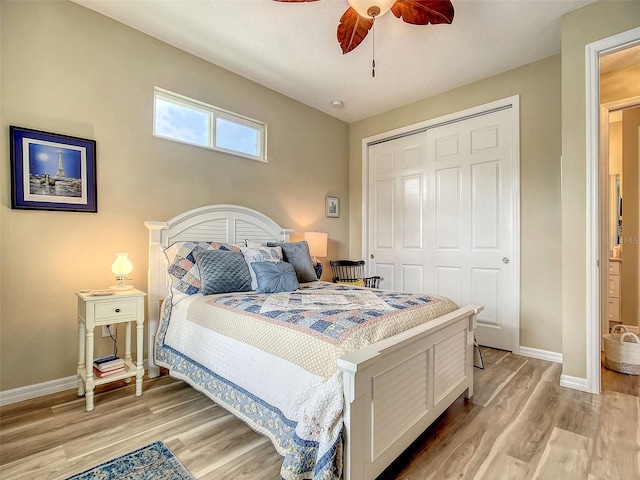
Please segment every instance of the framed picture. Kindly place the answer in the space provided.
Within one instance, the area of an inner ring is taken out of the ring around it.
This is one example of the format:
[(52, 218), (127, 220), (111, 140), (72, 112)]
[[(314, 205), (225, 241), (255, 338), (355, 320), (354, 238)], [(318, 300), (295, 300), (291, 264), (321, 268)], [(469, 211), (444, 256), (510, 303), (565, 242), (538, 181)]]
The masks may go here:
[(340, 216), (340, 211), (339, 198), (335, 197), (327, 196), (326, 199), (326, 216), (329, 217), (336, 217), (336, 218)]
[(96, 141), (13, 126), (10, 126), (10, 150), (11, 172), (12, 208), (17, 209), (48, 210), (83, 212), (97, 212), (96, 172)]

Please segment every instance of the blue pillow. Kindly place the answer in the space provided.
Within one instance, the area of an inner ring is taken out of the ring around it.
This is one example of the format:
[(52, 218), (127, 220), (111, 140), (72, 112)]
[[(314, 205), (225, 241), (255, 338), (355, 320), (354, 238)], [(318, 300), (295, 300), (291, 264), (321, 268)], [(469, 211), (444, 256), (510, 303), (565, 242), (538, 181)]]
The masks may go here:
[(201, 293), (204, 295), (209, 295), (217, 293), (242, 292), (251, 290), (251, 279), (248, 268), (243, 255), (241, 251), (209, 250), (194, 250), (194, 256), (198, 267), (200, 271), (201, 281)]
[(251, 263), (251, 267), (254, 271), (256, 275), (257, 285), (256, 293), (270, 293), (289, 292), (297, 290), (299, 286), (295, 271), (290, 263), (284, 262), (261, 261)]
[(268, 242), (267, 246), (271, 247), (280, 246), (282, 249), (284, 261), (290, 263), (294, 268), (298, 281), (302, 283), (317, 281), (318, 279), (310, 254), (308, 245), (309, 244), (305, 241), (287, 243), (285, 242)]

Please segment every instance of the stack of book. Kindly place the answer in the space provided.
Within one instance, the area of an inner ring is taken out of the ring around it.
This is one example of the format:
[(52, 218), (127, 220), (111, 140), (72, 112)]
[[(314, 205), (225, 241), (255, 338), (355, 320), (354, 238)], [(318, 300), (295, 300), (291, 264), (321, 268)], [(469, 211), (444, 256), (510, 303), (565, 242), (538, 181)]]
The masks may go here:
[(106, 356), (94, 359), (93, 367), (94, 375), (100, 378), (119, 373), (126, 371), (126, 366), (124, 360), (114, 355)]

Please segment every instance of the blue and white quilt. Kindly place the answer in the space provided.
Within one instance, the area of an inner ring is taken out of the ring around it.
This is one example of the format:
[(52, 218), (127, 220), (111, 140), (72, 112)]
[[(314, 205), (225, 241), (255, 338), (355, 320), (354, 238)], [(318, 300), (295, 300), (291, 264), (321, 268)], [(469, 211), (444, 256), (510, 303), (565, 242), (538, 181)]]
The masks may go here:
[(336, 365), (340, 356), (438, 317), (456, 309), (457, 305), (446, 298), (434, 295), (410, 294), (354, 287), (321, 282), (302, 285), (299, 291), (273, 294), (258, 294), (250, 292), (205, 296), (197, 294), (182, 299), (174, 305), (166, 301), (156, 341), (155, 357), (157, 364), (169, 368), (173, 376), (184, 379), (259, 432), (270, 438), (283, 459), (281, 477), (286, 480), (315, 479), (338, 479), (342, 477), (343, 393), (342, 373)]

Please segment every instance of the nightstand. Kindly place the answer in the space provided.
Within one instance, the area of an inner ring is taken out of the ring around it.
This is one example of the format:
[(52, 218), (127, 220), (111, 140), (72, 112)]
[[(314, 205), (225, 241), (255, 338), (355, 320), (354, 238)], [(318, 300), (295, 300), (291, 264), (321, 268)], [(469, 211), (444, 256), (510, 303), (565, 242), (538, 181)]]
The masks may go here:
[[(78, 396), (85, 396), (87, 413), (94, 409), (93, 398), (95, 386), (122, 379), (130, 383), (131, 377), (136, 377), (136, 396), (142, 396), (142, 381), (144, 373), (143, 360), (144, 300), (146, 293), (134, 289), (117, 291), (110, 295), (93, 295), (89, 289), (76, 292), (78, 299), (77, 315), (78, 323), (78, 341), (79, 351), (77, 372), (78, 380)], [(101, 378), (97, 378), (93, 373), (94, 349), (94, 328), (99, 326), (119, 324), (126, 323), (125, 338), (125, 353), (124, 358), (126, 367), (125, 371)], [(136, 325), (136, 336), (137, 358), (134, 365), (131, 355), (131, 325), (134, 321)]]

